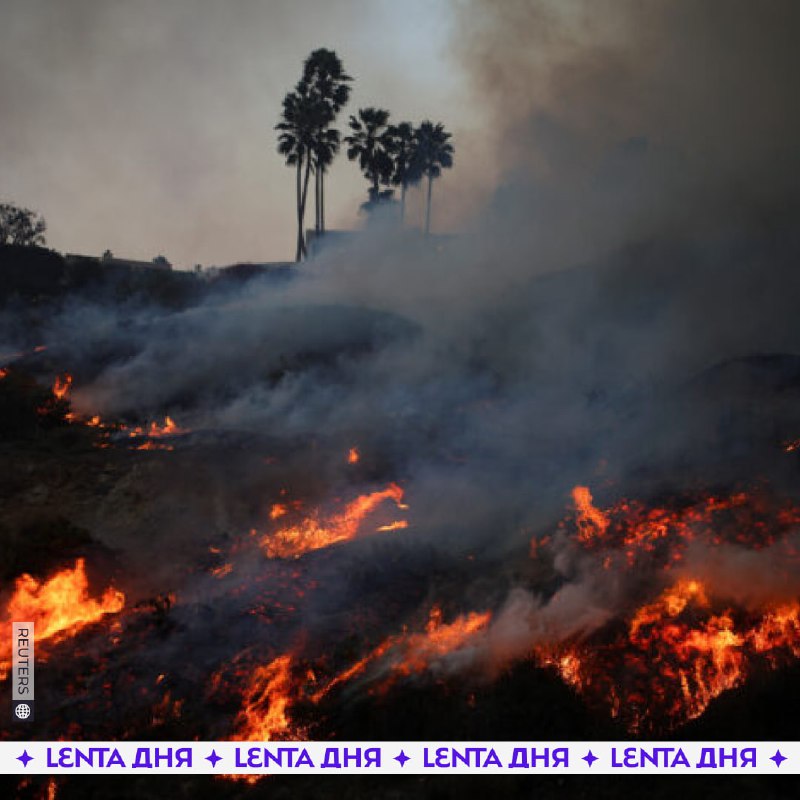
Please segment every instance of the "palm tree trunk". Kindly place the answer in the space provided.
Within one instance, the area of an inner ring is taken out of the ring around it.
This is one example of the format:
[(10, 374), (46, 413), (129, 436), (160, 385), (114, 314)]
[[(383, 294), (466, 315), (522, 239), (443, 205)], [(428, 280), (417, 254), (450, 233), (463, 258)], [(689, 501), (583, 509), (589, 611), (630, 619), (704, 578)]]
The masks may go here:
[(301, 186), (301, 181), (302, 159), (298, 158), (297, 164), (296, 181), (296, 195), (297, 213), (298, 227), (295, 262), (300, 262), (303, 251), (302, 212), (301, 201), (302, 197)]
[(425, 236), (429, 235), (430, 231), (431, 206), (432, 190), (432, 176), (428, 174), (428, 183), (427, 200), (426, 209), (425, 232)]
[(402, 227), (404, 223), (405, 210), (406, 194), (406, 190), (407, 186), (404, 180), (401, 185), (401, 197), (400, 220), (400, 226)]
[(324, 168), (320, 174), (320, 232), (325, 233), (324, 201), (324, 177), (325, 173)]
[(315, 171), (315, 232), (318, 236), (321, 226), (320, 219), (321, 221), (320, 210), (321, 206), (320, 201), (320, 179), (319, 164), (317, 163)]
[(307, 257), (307, 250), (303, 230), (305, 211), (308, 194), (308, 190), (311, 167), (311, 158), (309, 154), (306, 161), (306, 165), (302, 195), (300, 213), (300, 228), (301, 232), (300, 237), (300, 242), (302, 246), (302, 255)]

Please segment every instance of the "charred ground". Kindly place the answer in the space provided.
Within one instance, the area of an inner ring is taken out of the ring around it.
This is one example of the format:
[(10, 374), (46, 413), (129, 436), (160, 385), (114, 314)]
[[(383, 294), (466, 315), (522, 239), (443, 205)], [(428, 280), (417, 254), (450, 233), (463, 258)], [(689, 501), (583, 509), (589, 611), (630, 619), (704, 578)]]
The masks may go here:
[[(399, 356), (426, 344), (426, 326), (395, 313), (319, 300), (256, 311), (270, 317), (246, 339), (225, 338), (229, 319), (250, 319), (241, 293), (197, 297), (166, 310), (141, 297), (123, 309), (76, 286), (45, 299), (7, 278), (7, 321), (14, 319), (20, 354), (10, 359), (0, 382), (3, 582), (6, 598), (24, 572), (41, 582), (84, 559), (92, 597), (112, 586), (125, 592), (125, 612), (106, 615), (53, 643), (37, 673), (42, 738), (246, 738), (247, 675), (291, 653), (284, 673), (265, 671), (262, 689), (279, 678), (287, 683), (289, 721), (273, 735), (339, 739), (603, 739), (638, 735), (584, 688), (568, 681), (530, 621), (549, 613), (559, 647), (605, 647), (624, 632), (635, 610), (672, 582), (664, 560), (708, 535), (759, 553), (794, 536), (798, 491), (800, 358), (745, 317), (793, 307), (799, 298), (791, 245), (779, 249), (780, 298), (748, 296), (750, 260), (737, 249), (740, 266), (728, 262), (726, 314), (709, 313), (709, 330), (680, 325), (682, 348), (721, 355), (677, 365), (664, 351), (677, 324), (698, 318), (721, 266), (687, 247), (647, 245), (610, 260), (538, 279), (515, 293), (502, 314), (479, 314), (464, 335), (470, 346), (447, 356), (459, 371), (420, 378)], [(703, 739), (795, 738), (785, 707), (799, 698), (793, 640), (711, 698), (698, 716), (657, 716), (638, 734)], [(320, 781), (271, 779), (252, 788), (201, 779), (109, 787), (88, 779), (59, 784), (60, 796), (248, 795), (334, 792)], [(408, 778), (404, 783), (345, 779), (335, 786), (337, 797), (382, 793), (436, 797), (464, 795), (462, 782)], [(594, 486), (594, 507), (610, 521), (596, 541), (582, 541), (569, 490), (583, 481)], [(308, 521), (337, 535), (287, 558), (265, 558), (264, 545), (282, 529), (318, 536)], [(282, 429), (252, 411), (299, 385), (307, 393)], [(348, 510), (357, 498), (388, 491), (374, 521), (349, 537)], [(496, 790), (519, 795), (564, 793), (559, 782), (507, 779)], [(571, 796), (616, 796), (618, 782), (606, 780), (569, 788)], [(650, 545), (659, 508), (672, 520), (668, 548)], [(679, 620), (689, 627), (706, 624), (709, 611), (694, 598)], [(609, 594), (602, 558), (616, 558), (620, 596)], [(736, 790), (779, 798), (782, 788), (754, 780)], [(555, 410), (566, 395), (579, 398), (580, 415), (559, 419)], [(709, 497), (728, 499), (732, 509), (691, 516)], [(517, 589), (539, 599), (520, 616), (509, 597)], [(559, 617), (556, 599), (570, 585), (580, 593)], [(180, 370), (192, 348), (214, 348), (220, 349)], [(712, 611), (744, 602), (726, 589)], [(609, 613), (606, 619), (572, 625), (595, 607)], [(627, 679), (613, 667), (604, 675), (624, 693)], [(60, 397), (53, 380), (73, 375), (70, 390)], [(321, 393), (331, 425), (315, 424)], [(505, 623), (498, 628), (468, 615), (486, 612)], [(45, 784), (18, 787), (20, 796), (38, 796)], [(577, 376), (558, 364), (567, 351), (574, 359)], [(342, 679), (362, 659), (367, 666), (356, 680)], [(281, 293), (269, 280), (255, 284), (259, 293)], [(404, 487), (408, 511), (386, 486)], [(410, 527), (378, 535), (398, 517)], [(710, 333), (732, 346), (708, 347)], [(135, 381), (155, 369), (151, 388)], [(632, 374), (631, 365), (646, 366), (652, 375)], [(795, 592), (790, 573), (782, 593)]]

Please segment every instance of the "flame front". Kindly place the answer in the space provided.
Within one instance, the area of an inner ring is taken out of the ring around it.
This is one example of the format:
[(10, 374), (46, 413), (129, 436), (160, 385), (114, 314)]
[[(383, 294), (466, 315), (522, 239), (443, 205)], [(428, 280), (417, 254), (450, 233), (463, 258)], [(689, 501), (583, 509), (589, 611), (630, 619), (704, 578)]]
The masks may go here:
[(613, 716), (620, 716), (633, 732), (674, 726), (700, 716), (712, 700), (727, 690), (740, 686), (756, 667), (760, 655), (770, 666), (780, 666), (791, 657), (800, 657), (800, 604), (792, 603), (767, 610), (744, 620), (732, 608), (714, 612), (705, 587), (698, 581), (686, 580), (669, 587), (656, 601), (638, 608), (628, 623), (626, 631), (609, 642), (573, 645), (538, 652), (542, 661), (555, 667), (563, 679), (596, 705), (609, 705)]
[[(29, 621), (34, 623), (37, 644), (50, 639), (74, 635), (82, 628), (98, 620), (106, 614), (119, 612), (125, 604), (125, 594), (109, 587), (98, 600), (90, 597), (84, 559), (78, 559), (72, 568), (66, 567), (45, 581), (40, 581), (28, 574), (23, 574), (16, 579), (14, 591), (5, 608), (3, 624), (4, 629), (14, 621)], [(0, 679), (5, 679), (10, 665), (11, 650), (9, 642), (0, 653)]]
[(457, 617), (450, 623), (443, 623), (441, 607), (435, 606), (431, 609), (424, 632), (403, 632), (388, 637), (365, 656), (340, 673), (313, 696), (317, 701), (337, 686), (366, 674), (369, 668), (374, 666), (376, 674), (385, 675), (380, 685), (384, 689), (388, 688), (399, 678), (424, 672), (446, 657), (470, 646), (477, 637), (488, 628), (491, 617), (491, 612), (472, 612)]
[[(393, 482), (385, 489), (361, 496), (349, 503), (341, 513), (333, 515), (325, 520), (321, 520), (318, 512), (305, 517), (297, 524), (281, 528), (275, 532), (264, 536), (261, 541), (264, 552), (269, 558), (296, 558), (306, 553), (355, 538), (364, 520), (387, 500), (393, 500), (398, 507), (402, 509), (403, 489)], [(285, 506), (278, 504), (272, 507), (270, 515), (275, 520), (286, 513)]]
[[(768, 602), (742, 609), (723, 599), (709, 582), (688, 576), (672, 579), (655, 599), (641, 604), (625, 616), (623, 625), (613, 622), (587, 637), (552, 640), (535, 647), (536, 660), (551, 667), (594, 706), (606, 708), (636, 734), (672, 728), (701, 715), (715, 697), (742, 684), (759, 667), (776, 668), (800, 656), (800, 601)], [(796, 555), (785, 537), (799, 522), (798, 510), (791, 506), (773, 508), (763, 499), (740, 491), (727, 497), (706, 496), (681, 505), (675, 511), (664, 507), (649, 508), (625, 500), (605, 512), (593, 506), (590, 491), (577, 487), (573, 494), (576, 509), (574, 540), (579, 547), (598, 554), (605, 569), (613, 564), (623, 572), (637, 565), (656, 569), (653, 580), (664, 585), (664, 577), (681, 564), (687, 543), (701, 539), (709, 546), (718, 547), (728, 543), (757, 550), (780, 541), (788, 558)]]
[[(276, 657), (264, 665), (248, 670), (242, 694), (241, 708), (234, 720), (232, 740), (273, 741), (302, 736), (304, 732), (292, 718), (292, 709), (300, 700), (317, 705), (334, 689), (357, 679), (363, 679), (378, 684), (378, 688), (385, 689), (401, 678), (429, 670), (446, 657), (468, 647), (488, 626), (491, 614), (474, 612), (459, 616), (449, 623), (443, 623), (441, 610), (436, 605), (431, 611), (424, 632), (403, 631), (387, 638), (363, 657), (330, 677), (317, 677), (326, 671), (315, 667), (303, 666), (298, 656), (289, 653)], [(223, 673), (218, 673), (212, 681), (214, 690), (226, 681)], [(245, 674), (241, 667), (235, 671)]]
[(491, 618), (490, 612), (473, 612), (459, 616), (450, 623), (443, 623), (441, 609), (436, 605), (430, 612), (429, 619), (424, 632), (405, 635), (401, 644), (402, 657), (394, 666), (394, 671), (402, 675), (422, 672), (438, 660), (452, 653), (465, 649), (479, 633), (486, 629)]

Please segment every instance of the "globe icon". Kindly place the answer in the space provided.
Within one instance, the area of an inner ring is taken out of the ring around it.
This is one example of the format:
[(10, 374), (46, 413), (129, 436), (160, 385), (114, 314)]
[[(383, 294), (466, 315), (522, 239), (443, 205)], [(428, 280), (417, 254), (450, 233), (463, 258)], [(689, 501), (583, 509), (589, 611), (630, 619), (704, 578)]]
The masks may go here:
[(31, 713), (31, 709), (29, 705), (25, 703), (21, 703), (16, 706), (15, 711), (16, 716), (20, 719), (27, 719)]

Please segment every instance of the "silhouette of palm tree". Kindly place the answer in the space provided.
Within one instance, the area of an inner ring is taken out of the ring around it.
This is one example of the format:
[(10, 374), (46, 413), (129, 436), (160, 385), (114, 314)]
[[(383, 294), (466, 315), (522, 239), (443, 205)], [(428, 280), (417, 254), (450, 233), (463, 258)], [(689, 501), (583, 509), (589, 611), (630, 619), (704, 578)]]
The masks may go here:
[(304, 219), (308, 187), (319, 117), (318, 103), (310, 93), (307, 85), (301, 80), (294, 91), (288, 93), (283, 99), (281, 121), (274, 127), (279, 131), (278, 142), (278, 152), (285, 157), (287, 165), (296, 167), (296, 196), (298, 229), (295, 261), (299, 262), (306, 253), (304, 230)]
[(453, 163), (453, 146), (449, 141), (451, 134), (445, 131), (442, 123), (435, 124), (427, 120), (422, 122), (415, 132), (416, 148), (416, 166), (422, 175), (428, 178), (425, 230), (426, 236), (430, 231), (432, 185), (433, 179), (439, 177), (443, 168), (451, 168)]
[(359, 166), (370, 184), (368, 206), (390, 198), (391, 192), (381, 192), (379, 186), (388, 184), (392, 177), (393, 165), (391, 154), (391, 141), (387, 131), (389, 111), (370, 107), (358, 110), (358, 116), (350, 115), (349, 126), (352, 133), (344, 138), (348, 146), (347, 155), (350, 161), (358, 160)]
[(408, 186), (417, 184), (421, 179), (422, 175), (420, 170), (414, 129), (410, 122), (402, 122), (388, 127), (387, 134), (390, 144), (390, 153), (393, 163), (392, 184), (401, 187), (400, 218), (401, 226), (404, 220), (406, 192)]
[(318, 115), (315, 142), (313, 149), (315, 181), (315, 229), (317, 233), (324, 232), (324, 175), (339, 150), (340, 138), (339, 132), (330, 126), (349, 99), (351, 88), (348, 83), (353, 80), (344, 70), (342, 62), (334, 51), (322, 47), (311, 53), (304, 63), (301, 82), (308, 87), (309, 94), (315, 101)]

